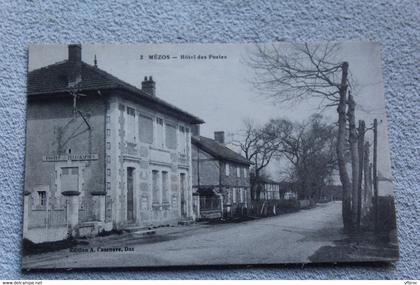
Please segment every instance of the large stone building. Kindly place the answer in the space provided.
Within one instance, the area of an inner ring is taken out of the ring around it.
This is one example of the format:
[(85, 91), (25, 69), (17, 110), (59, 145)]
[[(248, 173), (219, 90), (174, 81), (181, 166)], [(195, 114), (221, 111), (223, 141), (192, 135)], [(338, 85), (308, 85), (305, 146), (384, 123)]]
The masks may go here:
[(224, 132), (215, 132), (215, 139), (212, 139), (198, 135), (192, 137), (192, 157), (193, 177), (194, 211), (199, 218), (218, 218), (244, 214), (250, 203), (249, 163), (246, 158), (237, 153), (226, 146), (224, 140)]
[(69, 45), (68, 50), (68, 59), (30, 72), (28, 78), (27, 135), (25, 176), (24, 237), (36, 242), (59, 240), (70, 236), (79, 236), (95, 234), (103, 230), (119, 229), (176, 223), (180, 221), (195, 219), (192, 204), (191, 145), (191, 127), (204, 121), (158, 98), (155, 93), (155, 83), (151, 76), (143, 80), (141, 90), (98, 68), (96, 64), (90, 65), (81, 60), (81, 45)]

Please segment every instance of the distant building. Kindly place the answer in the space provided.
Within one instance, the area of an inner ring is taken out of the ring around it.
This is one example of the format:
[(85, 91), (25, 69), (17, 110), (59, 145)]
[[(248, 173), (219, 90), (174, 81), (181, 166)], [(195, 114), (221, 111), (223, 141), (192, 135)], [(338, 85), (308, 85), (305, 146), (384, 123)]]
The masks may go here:
[(280, 183), (270, 179), (266, 177), (260, 177), (256, 180), (254, 184), (255, 186), (256, 187), (260, 189), (259, 194), (259, 200), (279, 200), (280, 198)]
[(193, 178), (193, 193), (196, 203), (194, 203), (194, 210), (199, 218), (218, 218), (224, 216), (230, 216), (243, 214), (249, 206), (250, 198), (249, 167), (249, 163), (246, 158), (235, 152), (224, 145), (224, 132), (215, 132), (215, 138), (213, 139), (197, 135), (192, 137), (192, 156)]
[(81, 45), (69, 45), (68, 50), (68, 59), (30, 72), (28, 76), (27, 138), (26, 151), (24, 221), (24, 237), (36, 242), (59, 240), (71, 236), (91, 235), (103, 230), (119, 229), (167, 224), (194, 219), (192, 204), (191, 128), (204, 121), (156, 97), (155, 84), (151, 76), (143, 80), (141, 90), (98, 68), (81, 61)]
[(325, 185), (325, 186), (322, 190), (320, 201), (341, 201), (342, 199), (342, 186), (340, 185)]
[[(260, 176), (257, 181), (254, 175), (251, 174), (251, 184), (254, 188), (254, 194), (255, 196), (253, 200), (267, 201), (272, 200), (297, 200), (297, 195), (296, 184), (284, 181), (280, 182), (276, 181), (264, 176)], [(257, 192), (258, 187), (260, 189), (259, 194), (259, 199), (257, 199), (258, 191)]]

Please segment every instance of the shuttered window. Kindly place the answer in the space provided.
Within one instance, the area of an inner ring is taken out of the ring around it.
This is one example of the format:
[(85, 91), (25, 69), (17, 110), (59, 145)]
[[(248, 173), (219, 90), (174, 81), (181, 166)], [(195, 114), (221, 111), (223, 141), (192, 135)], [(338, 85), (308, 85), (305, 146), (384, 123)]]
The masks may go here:
[(153, 203), (160, 203), (160, 196), (159, 179), (159, 172), (155, 170), (153, 170), (152, 173), (152, 183), (153, 199)]
[(176, 149), (177, 147), (177, 140), (176, 127), (172, 125), (168, 124), (166, 124), (166, 147), (170, 149)]
[(186, 130), (183, 126), (179, 126), (179, 130), (178, 135), (179, 139), (178, 140), (178, 148), (180, 153), (182, 154), (186, 154), (187, 152), (187, 134)]
[(62, 192), (67, 191), (79, 191), (79, 175), (78, 168), (76, 167), (64, 167), (63, 169), (62, 167), (61, 180), (61, 190)]
[(169, 185), (168, 172), (164, 171), (162, 173), (162, 196), (163, 202), (165, 202), (169, 203)]
[(153, 121), (151, 118), (143, 116), (139, 116), (139, 127), (140, 141), (146, 143), (152, 144), (153, 142)]
[(131, 108), (132, 107), (127, 107), (127, 113), (126, 132), (126, 137), (128, 142), (136, 143), (136, 136), (135, 117), (135, 109)]
[(156, 137), (155, 146), (161, 148), (165, 147), (164, 146), (164, 136), (163, 119), (161, 118), (156, 118)]
[(226, 163), (225, 166), (225, 175), (228, 176), (230, 175), (230, 168), (229, 163)]

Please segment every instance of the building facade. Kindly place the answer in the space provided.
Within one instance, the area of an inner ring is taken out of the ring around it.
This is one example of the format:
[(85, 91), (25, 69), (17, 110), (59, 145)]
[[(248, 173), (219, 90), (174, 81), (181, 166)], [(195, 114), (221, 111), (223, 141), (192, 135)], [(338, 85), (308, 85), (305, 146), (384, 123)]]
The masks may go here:
[(81, 61), (81, 45), (69, 45), (69, 58), (65, 61), (32, 71), (28, 74), (27, 136), (24, 214), (24, 237), (36, 242), (59, 240), (71, 236), (83, 236), (96, 234), (104, 230), (172, 224), (182, 221), (195, 219), (192, 202), (191, 129), (202, 120), (156, 97), (155, 83), (151, 77), (146, 77), (142, 83), (142, 88), (137, 88), (98, 68)]
[(192, 137), (192, 158), (193, 180), (194, 210), (198, 218), (205, 219), (228, 217), (239, 215), (244, 215), (250, 204), (249, 162), (244, 157), (230, 149), (224, 145), (224, 132), (215, 132), (215, 139), (212, 139), (198, 135)]

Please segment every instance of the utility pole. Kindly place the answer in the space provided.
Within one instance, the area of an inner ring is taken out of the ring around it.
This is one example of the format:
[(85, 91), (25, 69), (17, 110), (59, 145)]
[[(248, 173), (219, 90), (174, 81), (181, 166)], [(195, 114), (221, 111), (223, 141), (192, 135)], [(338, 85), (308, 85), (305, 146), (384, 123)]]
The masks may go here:
[(377, 162), (377, 125), (378, 127), (377, 119), (374, 119), (374, 123), (373, 128), (374, 136), (373, 157), (373, 177), (374, 197), (374, 221), (375, 229), (379, 228), (378, 227), (378, 216), (379, 212), (378, 205), (378, 183)]
[(371, 207), (371, 196), (372, 198), (371, 191), (372, 187), (371, 176), (371, 168), (369, 158), (370, 160), (370, 145), (368, 141), (366, 141), (364, 147), (364, 166), (363, 170), (364, 174), (364, 183), (363, 200), (363, 204), (362, 217), (366, 215)]

